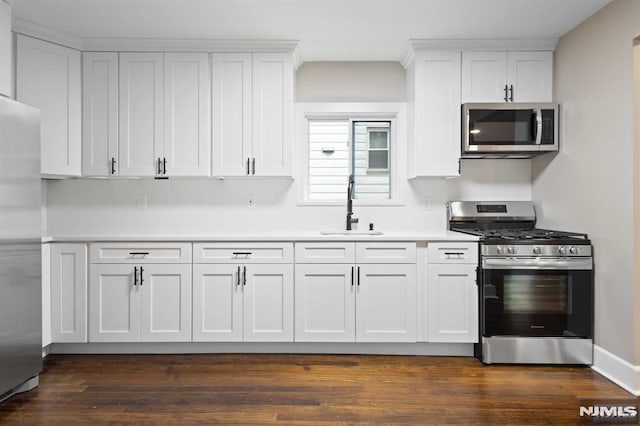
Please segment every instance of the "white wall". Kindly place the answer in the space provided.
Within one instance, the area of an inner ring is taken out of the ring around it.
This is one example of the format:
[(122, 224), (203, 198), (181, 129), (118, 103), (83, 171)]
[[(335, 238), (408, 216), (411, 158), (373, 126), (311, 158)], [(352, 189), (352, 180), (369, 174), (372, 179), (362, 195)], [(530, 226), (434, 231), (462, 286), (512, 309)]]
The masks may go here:
[(539, 226), (566, 229), (588, 233), (593, 241), (595, 268), (595, 340), (597, 345), (632, 364), (640, 365), (640, 353), (636, 353), (635, 347), (640, 339), (640, 327), (634, 320), (634, 299), (640, 295), (633, 271), (633, 199), (639, 195), (633, 187), (633, 109), (632, 40), (640, 34), (640, 0), (615, 0), (560, 39), (555, 52), (554, 97), (561, 105), (560, 152), (555, 158), (540, 158), (533, 161), (533, 199), (539, 207)]
[(397, 62), (368, 62), (306, 62), (299, 69), (296, 76), (296, 97), (298, 102), (402, 102), (406, 100), (406, 88), (404, 68)]

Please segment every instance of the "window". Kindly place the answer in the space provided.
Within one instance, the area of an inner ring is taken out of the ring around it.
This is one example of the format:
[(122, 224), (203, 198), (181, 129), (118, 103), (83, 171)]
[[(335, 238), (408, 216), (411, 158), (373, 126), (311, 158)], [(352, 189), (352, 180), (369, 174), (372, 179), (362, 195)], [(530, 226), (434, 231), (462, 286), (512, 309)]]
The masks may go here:
[(356, 206), (393, 206), (402, 205), (403, 181), (406, 177), (405, 170), (399, 166), (406, 152), (406, 107), (405, 103), (385, 102), (302, 102), (296, 104), (296, 132), (298, 165), (295, 170), (300, 205), (342, 205), (346, 203), (349, 176), (354, 175), (354, 202)]
[(308, 197), (309, 201), (344, 201), (346, 197), (347, 182), (349, 175), (354, 174), (354, 200), (391, 199), (391, 148), (392, 122), (388, 120), (332, 119), (308, 119), (309, 152)]

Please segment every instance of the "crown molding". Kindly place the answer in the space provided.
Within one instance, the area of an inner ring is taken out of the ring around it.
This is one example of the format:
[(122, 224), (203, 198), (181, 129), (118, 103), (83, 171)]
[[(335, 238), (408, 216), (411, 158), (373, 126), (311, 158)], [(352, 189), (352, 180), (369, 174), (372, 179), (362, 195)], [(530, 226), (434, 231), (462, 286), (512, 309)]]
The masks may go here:
[(276, 52), (287, 53), (293, 53), (297, 48), (298, 40), (265, 40), (191, 39), (147, 38), (83, 38), (83, 51), (117, 51), (121, 52), (132, 51), (180, 51), (203, 52), (257, 52), (272, 53)]
[(12, 20), (12, 31), (19, 34), (36, 38), (78, 50), (83, 50), (83, 44), (82, 39), (72, 36), (51, 28), (30, 22), (14, 16)]
[(405, 68), (410, 65), (415, 57), (415, 52), (419, 50), (450, 50), (473, 51), (488, 51), (492, 50), (509, 51), (554, 51), (559, 38), (510, 38), (508, 39), (412, 39), (406, 44), (400, 57), (399, 61)]

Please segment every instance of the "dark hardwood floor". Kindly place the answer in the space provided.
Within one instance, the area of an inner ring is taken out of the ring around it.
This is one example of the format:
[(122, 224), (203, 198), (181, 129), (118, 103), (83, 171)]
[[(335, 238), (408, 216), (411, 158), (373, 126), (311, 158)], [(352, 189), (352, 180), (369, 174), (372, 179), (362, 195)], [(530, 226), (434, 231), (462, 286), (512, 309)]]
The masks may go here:
[(14, 397), (0, 405), (0, 423), (13, 425), (98, 424), (191, 424), (195, 423), (250, 424), (387, 423), (440, 424), (576, 424), (578, 417), (579, 398), (631, 398), (627, 392), (585, 367), (505, 366), (484, 366), (473, 358), (399, 356), (298, 355), (52, 355), (46, 358), (39, 388)]

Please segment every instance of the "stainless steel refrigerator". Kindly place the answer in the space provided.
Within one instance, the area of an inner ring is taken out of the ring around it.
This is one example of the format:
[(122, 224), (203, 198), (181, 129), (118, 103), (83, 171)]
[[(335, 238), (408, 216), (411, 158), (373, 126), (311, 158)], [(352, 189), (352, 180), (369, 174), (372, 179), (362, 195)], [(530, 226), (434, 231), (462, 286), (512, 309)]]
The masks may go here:
[(0, 402), (16, 393), (31, 389), (38, 384), (38, 375), (42, 369), (41, 240), (40, 124), (39, 110), (0, 96)]

